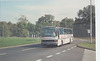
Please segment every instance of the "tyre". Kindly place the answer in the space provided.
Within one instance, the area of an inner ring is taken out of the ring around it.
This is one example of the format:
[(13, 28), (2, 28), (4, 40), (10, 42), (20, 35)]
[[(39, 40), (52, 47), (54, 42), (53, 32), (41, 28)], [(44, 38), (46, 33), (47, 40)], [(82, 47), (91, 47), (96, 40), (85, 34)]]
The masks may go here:
[(70, 38), (69, 44), (71, 44), (71, 40)]
[(61, 41), (61, 46), (63, 46), (63, 41)]

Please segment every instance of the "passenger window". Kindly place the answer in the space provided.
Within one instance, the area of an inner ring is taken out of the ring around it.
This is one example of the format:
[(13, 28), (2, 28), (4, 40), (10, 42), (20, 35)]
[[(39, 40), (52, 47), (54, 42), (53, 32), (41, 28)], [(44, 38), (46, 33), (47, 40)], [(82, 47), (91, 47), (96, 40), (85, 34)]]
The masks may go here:
[(61, 27), (59, 30), (59, 34), (63, 34), (64, 32), (64, 31)]

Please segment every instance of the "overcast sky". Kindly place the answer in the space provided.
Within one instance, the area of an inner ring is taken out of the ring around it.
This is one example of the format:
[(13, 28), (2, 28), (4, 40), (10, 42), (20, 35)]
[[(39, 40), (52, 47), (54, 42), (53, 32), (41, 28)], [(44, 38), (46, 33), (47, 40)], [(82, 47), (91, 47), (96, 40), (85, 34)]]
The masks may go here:
[[(71, 18), (75, 19), (73, 18), (77, 17), (77, 12), (78, 14), (79, 9), (83, 9), (83, 7), (85, 7), (90, 4), (90, 0), (26, 0), (28, 1), (23, 0), (19, 1), (21, 0), (0, 0), (0, 21), (8, 21), (6, 22), (10, 21), (14, 23), (16, 23), (18, 18), (21, 16), (19, 15), (25, 15), (27, 18), (31, 23), (35, 23), (38, 19), (39, 18), (42, 16), (44, 16), (46, 14), (50, 14), (55, 16), (55, 20), (60, 21), (64, 18), (66, 17)], [(94, 1), (94, 0), (92, 2), (93, 6), (95, 2)]]

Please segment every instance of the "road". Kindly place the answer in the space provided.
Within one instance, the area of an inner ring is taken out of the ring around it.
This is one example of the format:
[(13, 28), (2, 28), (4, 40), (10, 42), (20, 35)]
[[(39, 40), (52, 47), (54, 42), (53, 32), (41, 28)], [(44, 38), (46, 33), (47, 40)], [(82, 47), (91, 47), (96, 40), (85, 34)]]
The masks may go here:
[(82, 58), (84, 53), (84, 49), (76, 47), (76, 43), (77, 44), (84, 41), (76, 39), (70, 44), (69, 44), (59, 47), (43, 47), (39, 44), (30, 45), (26, 46), (16, 47), (12, 48), (0, 49), (0, 61), (82, 61)]

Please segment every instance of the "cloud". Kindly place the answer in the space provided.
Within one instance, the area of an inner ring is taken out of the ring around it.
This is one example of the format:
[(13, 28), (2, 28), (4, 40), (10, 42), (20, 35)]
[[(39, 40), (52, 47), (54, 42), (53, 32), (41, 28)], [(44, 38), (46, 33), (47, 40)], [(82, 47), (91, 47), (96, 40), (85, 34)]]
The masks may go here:
[[(1, 1), (28, 1), (26, 0), (0, 0)], [(27, 0), (30, 1), (35, 1), (33, 0)]]
[[(29, 2), (23, 2), (25, 1), (21, 0), (23, 3), (23, 4), (16, 5), (16, 9), (13, 11), (16, 11), (16, 13), (13, 12), (13, 15), (17, 16), (15, 15), (21, 15), (21, 14), (26, 16), (28, 20), (32, 22), (33, 23), (35, 23), (38, 19), (39, 18), (45, 14), (50, 14), (55, 16), (55, 19), (60, 21), (64, 18), (66, 17), (71, 18), (75, 19), (73, 18), (77, 16), (77, 11), (78, 13), (79, 9), (83, 9), (83, 7), (87, 7), (85, 6), (89, 5), (89, 1), (85, 0), (42, 0), (42, 3), (41, 0), (36, 1), (38, 0), (32, 0), (30, 3), (30, 0), (26, 0)], [(34, 2), (37, 1), (36, 3)], [(20, 0), (18, 0), (16, 0), (18, 1)], [(16, 3), (18, 3), (17, 1)]]
[(60, 2), (56, 3), (57, 1), (54, 2), (50, 4), (52, 5), (24, 5), (18, 6), (18, 8), (28, 11), (34, 11), (38, 12), (42, 14), (51, 14), (55, 16), (56, 15), (63, 15), (64, 13), (64, 16), (66, 12), (69, 12), (73, 10), (73, 8), (74, 8), (76, 7), (72, 5), (71, 7), (69, 4), (65, 5), (64, 6), (63, 2), (59, 4), (59, 3)]
[(19, 6), (20, 9), (29, 10), (27, 11), (38, 10), (46, 10), (51, 9), (49, 7), (45, 6), (35, 6), (29, 5), (25, 5), (23, 6)]

